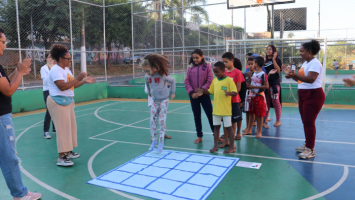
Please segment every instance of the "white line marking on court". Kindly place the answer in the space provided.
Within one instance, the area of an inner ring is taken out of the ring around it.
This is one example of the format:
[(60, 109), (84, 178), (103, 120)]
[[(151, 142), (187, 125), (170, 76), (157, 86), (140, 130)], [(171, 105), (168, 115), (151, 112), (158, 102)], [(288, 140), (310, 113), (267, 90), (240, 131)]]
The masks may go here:
[[(342, 167), (346, 166), (350, 167), (355, 168), (355, 166), (353, 165), (338, 164), (334, 163), (321, 162), (305, 160), (291, 159), (287, 158), (275, 157), (261, 156), (257, 155), (245, 154), (236, 153), (232, 153), (228, 155), (234, 155), (252, 157), (261, 158), (277, 160), (291, 161), (296, 162), (300, 162), (314, 164), (319, 164), (337, 166), (342, 166)], [(110, 140), (94, 138), (88, 138), (91, 139), (105, 141), (122, 143), (139, 145), (150, 146), (151, 144), (138, 143), (122, 141), (114, 140)], [(188, 148), (174, 147), (168, 146), (164, 146), (164, 148), (179, 149), (184, 150), (195, 151), (208, 152), (209, 154), (209, 150), (194, 149)], [(221, 152), (218, 152), (218, 154), (224, 155), (226, 155)]]
[(332, 192), (342, 185), (345, 181), (347, 178), (349, 171), (349, 170), (348, 166), (344, 166), (344, 172), (342, 177), (335, 185), (328, 189), (316, 195), (309, 197), (305, 199), (302, 200), (311, 200), (319, 198), (324, 196)]
[[(276, 137), (266, 136), (262, 136), (262, 138), (269, 139), (276, 139), (285, 140), (289, 140), (304, 141), (305, 139), (292, 138)], [(347, 142), (335, 141), (317, 140), (314, 141), (324, 143), (341, 144), (346, 144), (355, 145), (355, 143), (351, 142)], [(246, 136), (242, 136), (245, 137), (256, 137), (253, 135), (244, 135)]]
[[(96, 176), (93, 170), (92, 165), (95, 158), (98, 154), (108, 147), (118, 142), (113, 142), (109, 144), (100, 149), (93, 154), (90, 158), (88, 162), (88, 169), (89, 173), (92, 178), (96, 178)], [(131, 196), (122, 192), (117, 191), (115, 190), (109, 189), (107, 190), (111, 190), (110, 191), (127, 198), (134, 200), (142, 200), (142, 199), (134, 197), (135, 196)]]
[[(317, 118), (316, 122), (319, 121), (330, 122), (345, 123), (355, 123), (355, 122), (349, 121), (340, 121), (326, 120), (318, 120)], [(301, 122), (301, 118), (281, 118), (281, 120), (285, 119), (296, 120), (300, 120)], [(274, 118), (276, 117), (272, 117), (270, 118)]]
[[(40, 185), (46, 189), (65, 198), (67, 199), (74, 200), (80, 200), (78, 199), (60, 191), (56, 189), (41, 181), (35, 177), (22, 167), (21, 162), (19, 164), (22, 173), (23, 173), (29, 178), (36, 183)], [(44, 121), (42, 120), (31, 126), (27, 128), (16, 137), (16, 142), (20, 139), (22, 135), (30, 129), (34, 127), (40, 123)]]

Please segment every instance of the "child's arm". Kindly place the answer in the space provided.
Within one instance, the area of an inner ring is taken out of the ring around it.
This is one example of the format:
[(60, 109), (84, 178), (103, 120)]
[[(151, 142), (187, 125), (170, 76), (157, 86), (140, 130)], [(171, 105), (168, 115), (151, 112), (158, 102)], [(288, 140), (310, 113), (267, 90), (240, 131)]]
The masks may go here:
[(231, 80), (229, 86), (230, 84), (230, 90), (229, 92), (225, 91), (225, 95), (228, 96), (236, 96), (238, 92), (237, 87), (233, 80)]
[(208, 76), (207, 74), (207, 79), (206, 83), (202, 86), (202, 89), (207, 90), (209, 89), (211, 84), (213, 80), (213, 76), (212, 69), (210, 65), (209, 66), (208, 64), (206, 69)]
[(176, 84), (175, 79), (171, 76), (169, 75), (165, 77), (166, 80), (171, 83), (171, 99), (174, 99), (175, 98)]
[(151, 92), (149, 84), (148, 79), (149, 78), (145, 77), (145, 81), (146, 83), (145, 84), (148, 92), (146, 93), (150, 96), (151, 96)]
[(148, 91), (147, 84), (145, 84), (145, 89), (144, 90), (147, 95), (148, 93)]

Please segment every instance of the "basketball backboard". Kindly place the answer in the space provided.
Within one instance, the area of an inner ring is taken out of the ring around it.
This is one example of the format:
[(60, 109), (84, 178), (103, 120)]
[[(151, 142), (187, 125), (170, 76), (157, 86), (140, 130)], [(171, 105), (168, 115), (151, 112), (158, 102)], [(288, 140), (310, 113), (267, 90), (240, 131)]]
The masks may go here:
[(281, 4), (286, 3), (295, 3), (295, 0), (227, 0), (227, 5), (228, 9), (232, 9), (241, 8), (258, 6), (265, 5)]

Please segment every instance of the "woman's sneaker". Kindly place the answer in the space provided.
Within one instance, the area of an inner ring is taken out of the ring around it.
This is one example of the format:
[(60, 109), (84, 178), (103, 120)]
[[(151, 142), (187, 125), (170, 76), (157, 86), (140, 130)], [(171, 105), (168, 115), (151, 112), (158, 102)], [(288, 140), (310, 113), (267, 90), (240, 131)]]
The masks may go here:
[(304, 145), (295, 149), (296, 151), (302, 153), (305, 149), (306, 148), (305, 143)]
[(22, 197), (13, 197), (13, 200), (37, 200), (41, 198), (41, 193), (33, 193), (28, 191), (28, 194), (26, 196)]
[(76, 153), (72, 151), (71, 151), (67, 153), (67, 157), (70, 159), (74, 159), (80, 157), (80, 154), (78, 153)]
[(69, 159), (67, 156), (67, 154), (64, 154), (64, 155), (57, 159), (57, 165), (60, 166), (71, 166), (75, 164), (71, 161)]
[(305, 150), (300, 154), (299, 155), (300, 158), (303, 159), (307, 159), (315, 157), (315, 152), (313, 148), (313, 150), (309, 148), (305, 147)]
[(51, 139), (51, 137), (49, 133), (48, 132), (44, 132), (44, 138), (47, 139)]

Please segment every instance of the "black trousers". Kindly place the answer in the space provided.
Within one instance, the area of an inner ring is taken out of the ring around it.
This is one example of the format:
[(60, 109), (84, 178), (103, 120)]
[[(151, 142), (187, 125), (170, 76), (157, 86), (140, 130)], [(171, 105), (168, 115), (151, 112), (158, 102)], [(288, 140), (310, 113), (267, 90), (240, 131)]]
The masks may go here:
[[(49, 132), (50, 127), (51, 117), (48, 110), (47, 105), (46, 106), (47, 110), (46, 111), (44, 122), (44, 132)], [(49, 91), (43, 91), (43, 95), (45, 103), (47, 102), (47, 98), (49, 95)], [(52, 132), (56, 132), (56, 131), (53, 121), (52, 122)]]

